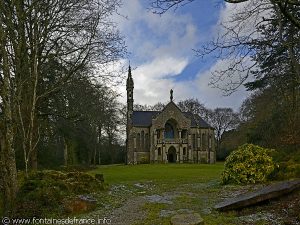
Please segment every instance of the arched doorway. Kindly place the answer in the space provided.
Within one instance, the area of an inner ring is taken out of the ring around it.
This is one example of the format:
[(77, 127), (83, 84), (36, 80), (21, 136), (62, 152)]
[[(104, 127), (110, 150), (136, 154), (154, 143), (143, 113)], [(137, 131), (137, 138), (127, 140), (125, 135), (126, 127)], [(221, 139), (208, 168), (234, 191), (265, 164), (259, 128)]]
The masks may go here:
[(176, 149), (172, 146), (171, 146), (168, 151), (168, 162), (171, 163), (175, 163), (177, 158), (176, 153)]

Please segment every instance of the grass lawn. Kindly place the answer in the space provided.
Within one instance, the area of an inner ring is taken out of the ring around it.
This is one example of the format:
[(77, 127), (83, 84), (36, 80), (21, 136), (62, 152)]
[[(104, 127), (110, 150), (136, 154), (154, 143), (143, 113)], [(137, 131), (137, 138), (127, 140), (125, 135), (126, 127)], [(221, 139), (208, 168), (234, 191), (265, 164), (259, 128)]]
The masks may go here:
[(215, 179), (219, 179), (224, 166), (223, 167), (223, 163), (211, 164), (213, 165), (205, 164), (152, 164), (130, 165), (115, 165), (101, 166), (96, 169), (89, 172), (91, 174), (102, 173), (106, 182), (110, 184), (126, 183), (139, 182), (149, 181), (150, 180), (156, 182), (163, 182), (170, 183), (168, 182), (184, 183), (206, 182)]
[(240, 211), (220, 212), (214, 210), (214, 205), (226, 198), (229, 198), (250, 190), (260, 188), (263, 184), (242, 186), (236, 185), (220, 185), (220, 177), (224, 166), (223, 162), (210, 165), (206, 164), (156, 164), (134, 165), (117, 165), (99, 166), (97, 169), (87, 172), (93, 175), (98, 173), (104, 175), (104, 179), (108, 186), (108, 190), (97, 196), (99, 207), (93, 212), (83, 215), (86, 218), (100, 218), (105, 216), (112, 219), (111, 224), (122, 225), (170, 225), (170, 219), (173, 215), (188, 212), (190, 213), (195, 212), (199, 213), (204, 220), (206, 225), (267, 225), (271, 224), (278, 225), (285, 224), (286, 220), (293, 221), (288, 224), (294, 224), (300, 217), (297, 213), (298, 207), (294, 207), (291, 213), (286, 214), (284, 210), (291, 204), (300, 204), (300, 198), (294, 195), (284, 199), (284, 201), (279, 201), (264, 205), (244, 209)]
[[(104, 175), (105, 182), (110, 185), (110, 197), (106, 196), (101, 197), (111, 208), (124, 208), (128, 207), (134, 211), (136, 207), (136, 212), (127, 216), (126, 213), (118, 215), (122, 218), (120, 224), (149, 225), (170, 224), (170, 220), (171, 216), (181, 210), (197, 212), (207, 221), (206, 224), (232, 224), (234, 214), (230, 213), (225, 216), (220, 215), (216, 216), (217, 212), (211, 213), (211, 209), (216, 202), (218, 193), (221, 191), (220, 178), (224, 166), (223, 162), (214, 164), (154, 164), (132, 165), (116, 165), (100, 166), (96, 169), (88, 172), (92, 175), (99, 173)], [(136, 206), (137, 202), (141, 201), (137, 199), (144, 199), (150, 196), (159, 196), (167, 202), (154, 202), (143, 200), (141, 205)], [(126, 221), (134, 216), (137, 220)], [(107, 211), (99, 214), (101, 215), (107, 214)], [(131, 204), (126, 205), (129, 200)], [(96, 214), (91, 215), (100, 217)], [(166, 215), (160, 215), (166, 213)]]

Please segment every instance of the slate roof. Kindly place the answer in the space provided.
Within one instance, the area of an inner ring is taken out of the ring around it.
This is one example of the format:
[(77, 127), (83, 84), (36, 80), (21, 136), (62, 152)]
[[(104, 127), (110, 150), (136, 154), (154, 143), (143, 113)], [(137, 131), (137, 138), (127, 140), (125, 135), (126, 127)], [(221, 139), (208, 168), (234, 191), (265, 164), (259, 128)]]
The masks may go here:
[[(151, 125), (152, 123), (152, 119), (158, 115), (158, 114), (162, 112), (158, 111), (133, 111), (132, 120), (133, 126), (146, 127), (152, 126)], [(190, 113), (191, 112), (183, 112), (184, 116), (190, 119), (191, 121), (191, 127), (195, 127), (210, 128), (211, 126), (198, 115)]]
[(132, 120), (133, 126), (140, 126), (147, 127), (151, 126), (152, 122), (152, 118), (153, 118), (161, 112), (158, 111), (133, 111)]

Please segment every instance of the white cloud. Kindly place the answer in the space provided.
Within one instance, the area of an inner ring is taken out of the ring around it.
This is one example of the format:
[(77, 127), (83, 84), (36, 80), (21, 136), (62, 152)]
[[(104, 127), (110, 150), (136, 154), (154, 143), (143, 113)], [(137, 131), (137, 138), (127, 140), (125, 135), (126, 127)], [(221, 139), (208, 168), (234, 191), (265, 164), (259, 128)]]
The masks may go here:
[[(174, 99), (176, 102), (189, 98), (197, 98), (209, 108), (224, 107), (231, 107), (236, 110), (238, 110), (241, 104), (247, 95), (245, 88), (241, 88), (236, 92), (229, 96), (223, 96), (221, 90), (207, 85), (211, 78), (211, 72), (217, 70), (221, 69), (225, 66), (224, 62), (218, 61), (208, 70), (197, 75), (195, 79), (187, 81), (177, 81), (171, 76), (168, 74), (180, 74), (186, 65), (187, 61), (184, 64), (182, 60), (177, 61), (174, 59), (165, 59), (165, 60), (153, 62), (142, 66), (133, 71), (133, 78), (135, 83), (134, 96), (135, 103), (142, 104), (148, 104), (152, 105), (158, 102), (165, 102), (169, 101), (169, 91), (172, 87), (174, 91)], [(175, 67), (171, 66), (178, 65)], [(125, 98), (125, 91), (124, 96)]]
[[(183, 100), (189, 98), (198, 98), (205, 106), (209, 108), (224, 107), (230, 107), (234, 109), (234, 110), (238, 110), (241, 104), (246, 98), (248, 94), (246, 90), (243, 87), (231, 95), (225, 97), (220, 89), (214, 88), (208, 85), (211, 79), (211, 73), (216, 70), (223, 69), (225, 65), (224, 62), (217, 61), (210, 69), (201, 73), (198, 73), (195, 79), (189, 81), (177, 82), (173, 82), (174, 92), (174, 97), (176, 101)], [(168, 92), (163, 93), (168, 96)]]
[[(134, 97), (135, 103), (142, 104), (148, 104), (153, 105), (159, 101), (164, 102), (168, 100), (168, 94), (169, 90), (175, 86), (174, 77), (181, 73), (188, 63), (188, 59), (179, 58), (175, 58), (161, 57), (163, 58), (158, 58), (149, 63), (146, 63), (138, 67), (132, 71), (134, 82)], [(125, 87), (122, 93), (123, 96), (122, 101), (125, 102), (126, 98)]]
[[(120, 17), (117, 19), (122, 33), (126, 36), (126, 41), (129, 49), (132, 53), (131, 61), (132, 67), (137, 68), (132, 71), (135, 86), (134, 93), (134, 102), (140, 104), (154, 104), (158, 102), (165, 102), (169, 101), (169, 91), (173, 87), (175, 102), (189, 98), (197, 98), (209, 108), (222, 107), (231, 107), (237, 110), (247, 95), (247, 93), (244, 88), (229, 96), (223, 96), (221, 90), (208, 86), (211, 76), (211, 72), (217, 70), (225, 69), (227, 62), (218, 60), (208, 70), (193, 76), (193, 79), (189, 80), (176, 79), (188, 65), (194, 55), (193, 48), (196, 48), (199, 40), (203, 39), (204, 34), (199, 33), (199, 28), (193, 21), (190, 15), (182, 15), (172, 11), (160, 16), (151, 13), (137, 0), (132, 0), (128, 1), (124, 1), (124, 6), (120, 13), (128, 17), (128, 19), (123, 19)], [(226, 4), (220, 13), (220, 18), (218, 22), (228, 20), (234, 11), (244, 6), (239, 4), (234, 6)], [(125, 85), (117, 89), (122, 95), (122, 102), (126, 102), (126, 90)], [(126, 60), (123, 64), (126, 65)]]
[[(231, 107), (235, 109), (237, 111), (241, 104), (248, 94), (244, 87), (240, 87), (237, 91), (228, 96), (224, 96), (224, 94), (222, 90), (208, 86), (208, 84), (211, 80), (212, 74), (212, 72), (226, 69), (227, 65), (227, 64), (226, 60), (218, 60), (210, 69), (202, 73), (197, 75), (195, 82), (198, 87), (200, 91), (200, 95), (205, 96), (205, 105), (206, 105), (211, 108), (220, 107)], [(225, 80), (223, 82), (224, 84), (229, 81)], [(233, 79), (238, 79), (235, 77), (233, 77)]]
[(123, 7), (120, 11), (120, 14), (128, 18), (126, 19), (117, 15), (115, 21), (117, 22), (122, 33), (126, 38), (126, 43), (128, 46), (129, 51), (133, 52), (133, 57), (149, 62), (149, 59), (154, 59), (161, 56), (182, 57), (193, 54), (192, 48), (195, 47), (199, 39), (196, 25), (194, 24), (190, 15), (180, 15), (173, 12), (168, 12), (162, 15), (161, 16), (148, 11), (146, 7), (141, 4), (141, 1), (135, 0), (128, 1), (124, 1)]
[[(129, 16), (127, 20), (119, 16), (116, 20), (119, 24), (121, 32), (125, 35), (127, 44), (129, 49), (132, 53), (132, 67), (138, 67), (133, 72), (133, 76), (135, 84), (135, 90), (134, 94), (136, 103), (145, 104), (154, 104), (159, 101), (167, 101), (169, 89), (175, 86), (174, 77), (179, 75), (188, 64), (190, 58), (193, 54), (192, 48), (196, 46), (198, 39), (197, 27), (193, 23), (191, 17), (187, 15), (180, 15), (170, 12), (160, 16), (147, 11), (146, 7), (142, 6), (140, 1), (136, 0), (124, 1), (124, 6), (120, 12), (121, 15)], [(123, 96), (122, 101), (126, 99), (124, 95), (126, 91), (122, 91)]]
[(241, 36), (245, 36), (249, 35), (253, 38), (260, 34), (256, 32), (257, 23), (261, 25), (264, 23), (263, 19), (269, 19), (273, 12), (273, 7), (269, 0), (253, 0), (251, 1), (247, 1), (240, 3), (236, 4), (230, 3), (225, 3), (224, 6), (220, 12), (219, 16), (219, 20), (214, 28), (214, 34), (216, 37), (218, 33), (222, 35), (229, 31), (223, 27), (219, 25), (223, 24), (226, 27), (232, 29)]

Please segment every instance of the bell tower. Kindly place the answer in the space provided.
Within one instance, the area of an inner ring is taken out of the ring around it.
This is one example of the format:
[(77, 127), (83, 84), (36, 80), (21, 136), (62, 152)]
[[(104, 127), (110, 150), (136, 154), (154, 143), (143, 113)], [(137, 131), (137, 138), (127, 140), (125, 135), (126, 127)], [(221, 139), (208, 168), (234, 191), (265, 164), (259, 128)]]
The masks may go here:
[(128, 76), (126, 84), (127, 96), (127, 125), (131, 123), (132, 116), (133, 110), (133, 102), (134, 102), (133, 98), (133, 94), (134, 84), (131, 72), (131, 67), (129, 64), (128, 72)]
[(133, 98), (133, 94), (134, 84), (131, 72), (131, 68), (129, 64), (128, 73), (128, 75), (126, 83), (127, 99), (127, 115), (126, 134), (126, 153), (127, 151), (126, 158), (126, 164), (132, 164), (134, 159), (133, 146), (133, 140), (130, 136), (130, 131), (132, 127), (132, 123), (133, 107), (133, 102), (134, 102)]

